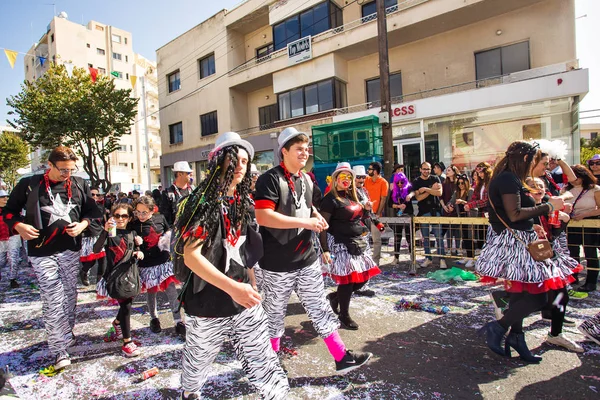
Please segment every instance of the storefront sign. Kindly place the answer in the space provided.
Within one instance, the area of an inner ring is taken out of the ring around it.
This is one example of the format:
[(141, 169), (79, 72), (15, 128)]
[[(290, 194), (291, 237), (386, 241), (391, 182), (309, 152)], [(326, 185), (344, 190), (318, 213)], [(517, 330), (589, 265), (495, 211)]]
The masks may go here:
[(200, 158), (201, 160), (205, 160), (209, 158), (209, 155), (211, 150), (205, 150), (200, 152)]
[(399, 120), (415, 118), (416, 116), (416, 106), (413, 104), (399, 104), (401, 105), (392, 106), (391, 114), (393, 120)]
[(311, 59), (312, 55), (311, 36), (307, 36), (300, 39), (296, 41), (289, 43), (287, 47), (288, 53), (288, 65), (294, 65)]

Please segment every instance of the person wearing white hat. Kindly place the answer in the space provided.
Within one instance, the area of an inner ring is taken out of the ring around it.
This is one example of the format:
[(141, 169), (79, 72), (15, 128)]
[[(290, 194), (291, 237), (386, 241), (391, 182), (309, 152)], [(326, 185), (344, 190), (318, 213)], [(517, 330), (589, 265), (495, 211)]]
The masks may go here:
[[(9, 278), (11, 288), (17, 288), (20, 286), (16, 279), (19, 262), (19, 257), (22, 246), (22, 238), (17, 234), (11, 234), (7, 225), (2, 216), (2, 210), (6, 205), (8, 200), (9, 194), (6, 190), (0, 189), (0, 270), (6, 265), (8, 268), (8, 280)], [(2, 276), (0, 272), (0, 280)]]
[(251, 187), (251, 191), (253, 196), (254, 196), (256, 181), (257, 181), (259, 176), (260, 176), (260, 172), (257, 167), (256, 164), (252, 163), (251, 166), (251, 172), (250, 170), (252, 182)]
[(265, 298), (263, 305), (269, 319), (269, 328), (272, 348), (280, 353), (280, 339), (284, 332), (284, 321), (287, 306), (292, 290), (297, 293), (317, 332), (324, 340), (327, 347), (336, 362), (337, 373), (346, 373), (367, 363), (372, 354), (353, 353), (346, 348), (338, 333), (339, 322), (326, 298), (320, 264), (312, 239), (312, 231), (319, 233), (328, 228), (328, 224), (313, 206), (313, 183), (301, 170), (305, 167), (309, 154), (309, 136), (293, 128), (285, 128), (278, 137), (279, 153), (282, 160), (281, 164), (262, 174), (257, 181), (255, 201), (256, 217), (263, 240), (264, 254), (259, 263), (263, 273), (263, 287)]
[(187, 161), (179, 161), (174, 163), (172, 170), (175, 178), (174, 183), (165, 190), (162, 195), (161, 206), (160, 212), (164, 215), (168, 223), (171, 225), (173, 224), (177, 213), (177, 208), (180, 201), (191, 193), (192, 189), (191, 185), (192, 169)]
[(371, 256), (371, 252), (368, 241), (369, 230), (363, 221), (363, 217), (371, 213), (371, 202), (360, 203), (355, 188), (355, 173), (348, 162), (341, 162), (332, 174), (332, 182), (331, 189), (322, 200), (320, 211), (329, 225), (329, 230), (320, 232), (320, 241), (322, 252), (322, 261), (327, 274), (338, 286), (336, 292), (331, 293), (327, 296), (334, 312), (339, 313), (339, 319), (343, 327), (352, 330), (358, 329), (358, 324), (350, 317), (349, 310), (350, 302), (353, 292), (361, 289), (369, 279), (381, 272)]
[(209, 376), (210, 368), (221, 348), (223, 341), (228, 337), (232, 338), (239, 360), (250, 382), (257, 390), (261, 398), (279, 400), (287, 399), (289, 388), (288, 380), (269, 341), (268, 320), (261, 304), (261, 297), (252, 281), (251, 270), (262, 254), (262, 239), (252, 226), (250, 188), (251, 181), (250, 162), (254, 154), (252, 145), (233, 132), (226, 132), (217, 137), (214, 150), (210, 152), (208, 169), (210, 173), (184, 201), (174, 227), (174, 263), (180, 266), (182, 260), (188, 268), (186, 276), (181, 278), (185, 283), (180, 298), (186, 313), (186, 340), (183, 352), (181, 383), (183, 388), (182, 399), (200, 399), (203, 385)]

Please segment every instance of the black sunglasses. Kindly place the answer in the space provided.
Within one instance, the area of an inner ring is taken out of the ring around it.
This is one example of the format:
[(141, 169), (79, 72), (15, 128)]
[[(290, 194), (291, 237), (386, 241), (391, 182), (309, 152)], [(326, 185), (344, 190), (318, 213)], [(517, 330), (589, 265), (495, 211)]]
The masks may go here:
[(129, 214), (113, 214), (113, 217), (116, 219), (126, 219), (130, 218)]
[(366, 177), (366, 175), (358, 175), (357, 174), (356, 179), (365, 179)]

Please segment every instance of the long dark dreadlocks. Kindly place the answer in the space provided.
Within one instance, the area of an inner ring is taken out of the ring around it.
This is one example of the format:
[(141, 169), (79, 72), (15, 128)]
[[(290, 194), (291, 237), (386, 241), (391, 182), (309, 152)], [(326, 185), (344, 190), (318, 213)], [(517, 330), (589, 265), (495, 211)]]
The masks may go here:
[(251, 178), (249, 164), (245, 175), (242, 180), (237, 186), (233, 201), (227, 198), (228, 189), (233, 179), (238, 157), (239, 146), (233, 145), (217, 151), (209, 161), (208, 167), (209, 173), (206, 177), (190, 195), (181, 202), (174, 225), (174, 232), (178, 246), (183, 250), (183, 245), (191, 244), (197, 246), (204, 243), (211, 244), (218, 230), (218, 226), (220, 222), (222, 205), (228, 206), (228, 215), (232, 228), (244, 231), (248, 222), (248, 212), (253, 203), (250, 196)]

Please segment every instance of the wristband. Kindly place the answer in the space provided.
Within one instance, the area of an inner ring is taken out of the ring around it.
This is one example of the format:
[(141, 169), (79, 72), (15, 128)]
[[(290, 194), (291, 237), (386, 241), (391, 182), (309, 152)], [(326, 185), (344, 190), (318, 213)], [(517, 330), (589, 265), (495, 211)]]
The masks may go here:
[(553, 212), (555, 208), (554, 207), (551, 203), (547, 202), (549, 203), (545, 203), (548, 204), (550, 207), (550, 212)]

